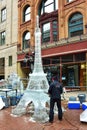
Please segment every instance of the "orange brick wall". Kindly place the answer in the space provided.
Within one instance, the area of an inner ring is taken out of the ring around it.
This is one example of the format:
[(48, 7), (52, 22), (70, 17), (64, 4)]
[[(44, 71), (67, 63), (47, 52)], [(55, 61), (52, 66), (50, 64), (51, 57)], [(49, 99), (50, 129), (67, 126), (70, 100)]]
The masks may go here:
[[(79, 12), (83, 14), (83, 18), (84, 28), (84, 34), (87, 33), (87, 28), (86, 30), (85, 25), (87, 25), (87, 0), (73, 0), (73, 2), (69, 3), (68, 3), (64, 5), (64, 0), (60, 0), (59, 3), (60, 6), (59, 11), (59, 39), (63, 38), (67, 38), (68, 36), (68, 20), (69, 16), (75, 12)], [(66, 2), (66, 0), (65, 0), (65, 4)]]

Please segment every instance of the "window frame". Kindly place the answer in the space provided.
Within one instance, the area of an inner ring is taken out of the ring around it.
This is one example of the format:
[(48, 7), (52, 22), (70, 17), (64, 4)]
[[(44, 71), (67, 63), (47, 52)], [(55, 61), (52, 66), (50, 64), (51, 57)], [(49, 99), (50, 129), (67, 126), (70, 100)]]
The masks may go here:
[(4, 22), (6, 19), (6, 7), (4, 7), (1, 11), (1, 22)]
[[(30, 32), (29, 31), (25, 31), (23, 34), (22, 41), (22, 48), (23, 50), (29, 48), (30, 44)], [(28, 35), (28, 34), (29, 32), (29, 39), (24, 38)]]
[(0, 41), (0, 46), (4, 45), (5, 43), (6, 36), (6, 32), (4, 31), (0, 33), (0, 39), (1, 43)]
[[(44, 23), (42, 27), (42, 42), (49, 42), (50, 40), (50, 22), (46, 22), (48, 23)], [(49, 24), (49, 29), (44, 30), (45, 25), (46, 25)], [(47, 36), (48, 36), (48, 37), (47, 38)], [(45, 40), (44, 41), (44, 39), (45, 39)]]
[[(43, 23), (42, 28), (42, 44), (50, 42), (51, 44), (51, 42), (55, 42), (58, 41), (58, 21), (56, 19), (52, 19), (52, 21), (50, 21), (50, 23), (49, 21), (45, 23)], [(43, 25), (48, 24), (49, 23), (50, 25), (48, 26), (50, 26), (49, 30), (46, 31), (48, 32), (43, 32)], [(54, 24), (52, 23), (56, 22), (56, 27), (54, 29)], [(49, 32), (49, 36), (48, 38), (47, 35)], [(46, 37), (43, 37), (43, 35), (46, 35)], [(47, 37), (47, 39), (45, 38)], [(55, 38), (55, 36), (56, 36), (56, 37)], [(44, 41), (44, 39), (45, 39), (45, 40)]]
[(8, 66), (10, 66), (8, 67), (12, 66), (12, 55), (10, 55), (9, 58)]
[[(58, 1), (54, 0), (46, 5), (45, 4), (47, 1), (50, 1), (50, 0), (44, 0), (41, 3), (39, 8), (39, 15), (45, 14), (44, 13), (50, 13), (56, 10), (58, 10), (58, 3), (57, 3)], [(52, 8), (50, 7), (50, 9), (52, 9), (51, 11), (49, 9), (47, 9), (47, 12), (45, 10), (46, 7), (53, 5)], [(53, 8), (53, 9), (52, 8)]]
[(83, 34), (83, 16), (80, 12), (76, 12), (70, 16), (68, 22), (68, 29), (69, 37), (72, 37), (77, 36)]
[(72, 2), (74, 0), (67, 0), (67, 2)]
[[(23, 10), (23, 22), (26, 22), (30, 20), (31, 18), (31, 10), (30, 5), (26, 5)], [(29, 8), (29, 12), (28, 10)]]

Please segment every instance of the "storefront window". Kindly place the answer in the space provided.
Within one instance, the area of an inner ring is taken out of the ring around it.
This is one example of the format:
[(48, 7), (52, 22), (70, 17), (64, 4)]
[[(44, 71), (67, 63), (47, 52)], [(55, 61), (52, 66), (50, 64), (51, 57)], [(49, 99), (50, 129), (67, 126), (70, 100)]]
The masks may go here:
[(44, 72), (47, 73), (47, 77), (49, 84), (51, 83), (52, 79), (52, 77), (56, 74), (60, 80), (60, 67), (58, 66), (52, 65), (54, 66), (44, 66)]
[[(86, 86), (86, 64), (85, 63), (81, 63), (80, 68), (80, 86), (83, 86), (81, 87)], [(84, 89), (83, 87), (82, 89)]]
[(73, 62), (73, 55), (66, 55), (62, 56), (62, 63), (71, 62)]
[(86, 54), (84, 52), (82, 53), (75, 54), (75, 59), (76, 63), (78, 61), (85, 61), (86, 57)]
[(64, 85), (67, 86), (73, 87), (78, 86), (79, 86), (79, 77), (80, 79), (79, 74), (79, 69), (80, 71), (79, 66), (80, 65), (63, 65), (62, 70), (62, 80)]
[(64, 86), (67, 86), (69, 88), (81, 87), (82, 90), (85, 90), (87, 85), (87, 71), (86, 54), (85, 52), (83, 53), (79, 53), (67, 55), (61, 56), (62, 57), (57, 56), (46, 58), (44, 58), (43, 62), (44, 70), (47, 74), (48, 79), (50, 79), (51, 81), (52, 76), (56, 73), (59, 78), (60, 82), (62, 82)]

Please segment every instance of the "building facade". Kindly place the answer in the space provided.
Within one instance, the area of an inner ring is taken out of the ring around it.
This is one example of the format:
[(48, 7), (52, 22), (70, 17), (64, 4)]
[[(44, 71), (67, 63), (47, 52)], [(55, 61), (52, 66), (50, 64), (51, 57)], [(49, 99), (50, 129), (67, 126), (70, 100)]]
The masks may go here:
[(0, 0), (0, 79), (7, 79), (9, 75), (13, 72), (16, 72), (17, 74), (17, 43), (18, 37), (17, 39), (18, 33), (18, 4), (17, 0)]
[(72, 87), (76, 87), (80, 86), (81, 90), (85, 90), (87, 85), (87, 0), (42, 0), (44, 1), (38, 0), (33, 0), (35, 1), (29, 0), (19, 0), (18, 3), (18, 50), (17, 54), (18, 72), (23, 78), (28, 76), (29, 73), (31, 68), (31, 64), (30, 61), (26, 62), (25, 64), (24, 60), (26, 54), (31, 55), (35, 45), (34, 36), (35, 25), (36, 15), (39, 15), (39, 20), (42, 36), (41, 34), (42, 55), (42, 59), (44, 70), (47, 74), (47, 77), (50, 84), (51, 79), (55, 72), (58, 76), (61, 82), (63, 82), (64, 86)]

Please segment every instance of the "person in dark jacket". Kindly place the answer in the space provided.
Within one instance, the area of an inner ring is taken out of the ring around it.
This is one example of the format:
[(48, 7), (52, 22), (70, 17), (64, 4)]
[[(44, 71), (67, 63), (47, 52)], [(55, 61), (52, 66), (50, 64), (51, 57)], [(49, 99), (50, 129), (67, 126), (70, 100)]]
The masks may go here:
[(50, 107), (49, 118), (49, 122), (52, 123), (53, 123), (54, 117), (54, 108), (55, 102), (57, 104), (58, 112), (58, 119), (61, 120), (62, 120), (62, 114), (61, 101), (61, 95), (63, 91), (62, 84), (61, 85), (58, 81), (58, 77), (56, 76), (52, 78), (52, 84), (51, 82), (50, 86), (48, 90), (48, 94), (50, 95)]

